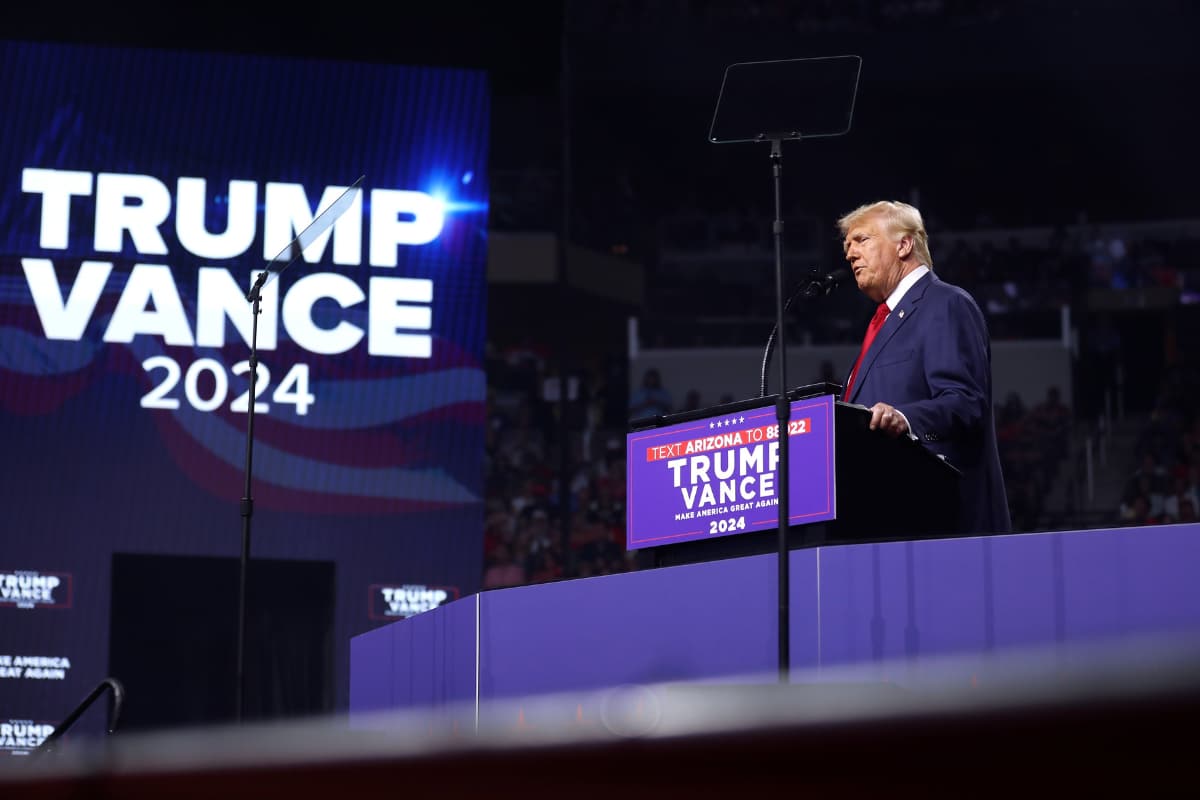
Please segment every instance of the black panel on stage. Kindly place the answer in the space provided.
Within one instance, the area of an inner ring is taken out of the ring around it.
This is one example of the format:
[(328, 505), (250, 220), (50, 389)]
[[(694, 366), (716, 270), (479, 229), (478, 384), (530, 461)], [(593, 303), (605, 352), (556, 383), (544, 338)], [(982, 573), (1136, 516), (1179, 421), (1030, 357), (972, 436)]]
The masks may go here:
[[(109, 674), (122, 682), (126, 691), (120, 730), (147, 729), (227, 722), (234, 720), (238, 558), (229, 558), (115, 553), (112, 562)], [(333, 647), (334, 563), (325, 561), (255, 559), (250, 562), (247, 587), (246, 719), (270, 719), (327, 713), (333, 709)]]

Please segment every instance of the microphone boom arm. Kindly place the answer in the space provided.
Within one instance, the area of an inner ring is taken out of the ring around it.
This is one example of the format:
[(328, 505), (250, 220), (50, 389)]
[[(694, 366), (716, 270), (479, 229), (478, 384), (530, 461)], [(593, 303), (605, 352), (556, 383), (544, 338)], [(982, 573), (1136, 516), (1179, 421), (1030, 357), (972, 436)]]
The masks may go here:
[[(822, 275), (817, 275), (814, 270), (812, 275), (799, 285), (788, 299), (783, 308), (785, 314), (794, 302), (799, 298), (811, 301), (828, 296), (839, 284), (852, 277), (854, 273), (848, 268), (844, 267)], [(765, 348), (760, 371), (760, 397), (767, 396), (768, 366), (778, 335), (778, 321), (773, 326)], [(786, 387), (781, 387), (781, 392), (786, 391)]]

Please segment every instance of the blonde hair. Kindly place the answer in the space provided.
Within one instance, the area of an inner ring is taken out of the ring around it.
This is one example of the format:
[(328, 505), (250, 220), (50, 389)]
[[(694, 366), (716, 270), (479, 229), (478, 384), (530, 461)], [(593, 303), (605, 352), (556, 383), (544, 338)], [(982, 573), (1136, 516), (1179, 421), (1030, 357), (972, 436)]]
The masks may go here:
[(932, 269), (933, 265), (928, 243), (928, 237), (921, 214), (914, 206), (898, 201), (879, 201), (874, 203), (863, 205), (843, 216), (837, 223), (843, 237), (853, 227), (859, 224), (867, 217), (878, 217), (884, 220), (886, 231), (895, 238), (910, 236), (913, 241), (913, 251), (918, 261)]

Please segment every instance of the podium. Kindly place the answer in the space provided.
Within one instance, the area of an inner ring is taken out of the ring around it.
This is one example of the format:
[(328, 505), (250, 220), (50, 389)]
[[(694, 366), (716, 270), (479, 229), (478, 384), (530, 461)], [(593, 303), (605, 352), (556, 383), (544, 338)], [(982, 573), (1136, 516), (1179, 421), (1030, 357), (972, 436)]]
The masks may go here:
[[(655, 566), (667, 566), (766, 553), (778, 550), (778, 487), (773, 486), (780, 445), (774, 395), (687, 412), (633, 421), (627, 433), (627, 549), (651, 553)], [(868, 428), (870, 413), (865, 407), (836, 401), (838, 386), (822, 383), (790, 389), (788, 520), (788, 549), (824, 545), (957, 536), (960, 472), (910, 437), (893, 438)]]

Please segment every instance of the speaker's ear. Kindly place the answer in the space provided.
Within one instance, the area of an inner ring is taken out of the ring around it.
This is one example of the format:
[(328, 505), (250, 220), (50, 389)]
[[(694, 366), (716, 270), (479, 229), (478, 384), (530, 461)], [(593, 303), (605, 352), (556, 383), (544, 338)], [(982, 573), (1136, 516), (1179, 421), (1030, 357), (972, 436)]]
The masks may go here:
[(898, 254), (901, 258), (907, 256), (913, 250), (913, 238), (910, 236), (903, 236), (898, 242)]

